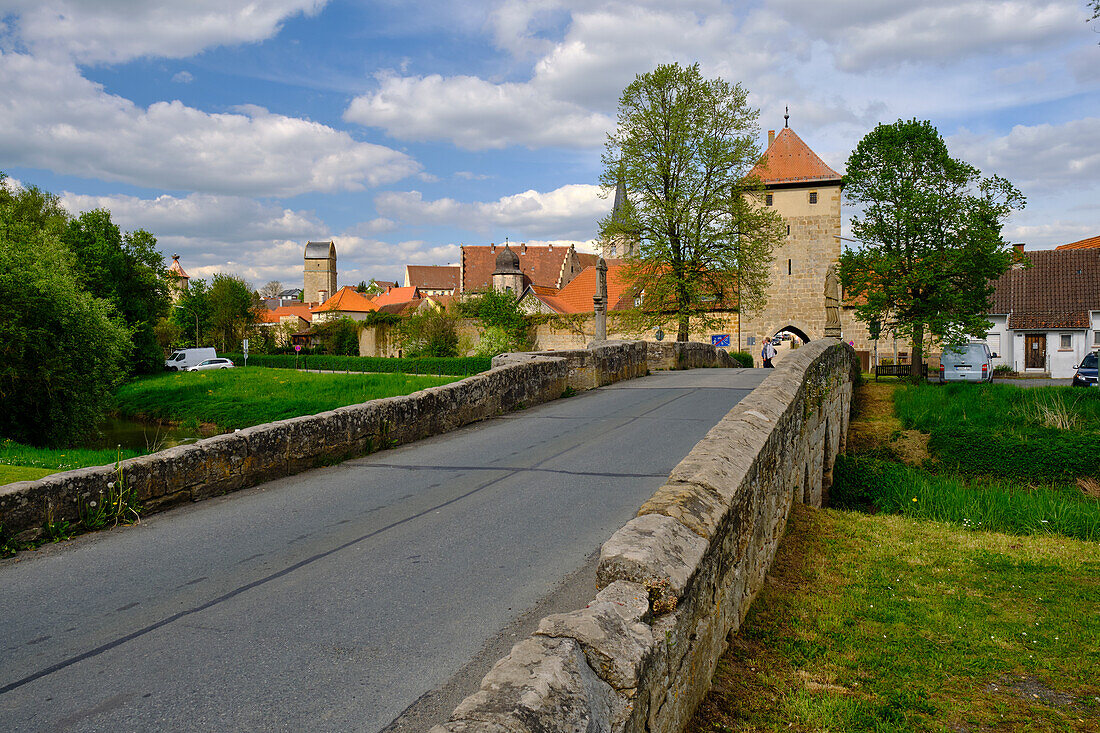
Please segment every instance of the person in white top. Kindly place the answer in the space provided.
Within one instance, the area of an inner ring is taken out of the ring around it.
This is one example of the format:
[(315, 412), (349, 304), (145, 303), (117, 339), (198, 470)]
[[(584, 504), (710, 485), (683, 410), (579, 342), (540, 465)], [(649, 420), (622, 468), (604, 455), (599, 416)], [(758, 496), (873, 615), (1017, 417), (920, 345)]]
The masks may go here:
[(765, 341), (765, 343), (762, 349), (763, 368), (773, 368), (772, 359), (778, 354), (770, 339)]

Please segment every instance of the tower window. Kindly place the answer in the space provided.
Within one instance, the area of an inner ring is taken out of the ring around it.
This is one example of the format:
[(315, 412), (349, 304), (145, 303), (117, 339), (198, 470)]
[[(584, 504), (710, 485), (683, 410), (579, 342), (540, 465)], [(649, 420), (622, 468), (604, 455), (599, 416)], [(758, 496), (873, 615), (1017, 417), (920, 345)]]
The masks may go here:
[(788, 275), (792, 275), (792, 260), (788, 258)]
[(773, 194), (769, 193), (765, 195), (765, 205), (768, 206), (772, 206), (773, 204)]
[(809, 204), (816, 204), (818, 201), (818, 192), (812, 190), (809, 194)]
[(791, 235), (790, 234), (790, 230), (791, 228), (789, 224), (788, 224), (786, 228), (787, 228), (787, 236)]

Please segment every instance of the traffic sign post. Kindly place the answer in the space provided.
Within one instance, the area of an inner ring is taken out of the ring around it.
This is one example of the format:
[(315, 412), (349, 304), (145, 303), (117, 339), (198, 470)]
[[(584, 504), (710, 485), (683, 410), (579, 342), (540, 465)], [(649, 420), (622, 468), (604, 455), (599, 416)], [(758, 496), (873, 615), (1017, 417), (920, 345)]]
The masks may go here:
[(244, 366), (247, 366), (247, 360), (249, 352), (249, 342), (247, 338), (242, 340), (242, 349), (244, 360)]
[(298, 356), (302, 348), (303, 347), (299, 344), (295, 344), (294, 349), (296, 353), (296, 363), (295, 361), (296, 366), (295, 367), (297, 371), (298, 365)]

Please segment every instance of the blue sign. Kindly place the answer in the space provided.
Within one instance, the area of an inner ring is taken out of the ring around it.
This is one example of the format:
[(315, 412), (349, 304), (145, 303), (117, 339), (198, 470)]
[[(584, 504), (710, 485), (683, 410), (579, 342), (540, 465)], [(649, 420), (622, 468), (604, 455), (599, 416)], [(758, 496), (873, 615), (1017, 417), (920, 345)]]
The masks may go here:
[(726, 334), (711, 335), (712, 346), (727, 348), (730, 346), (730, 336)]

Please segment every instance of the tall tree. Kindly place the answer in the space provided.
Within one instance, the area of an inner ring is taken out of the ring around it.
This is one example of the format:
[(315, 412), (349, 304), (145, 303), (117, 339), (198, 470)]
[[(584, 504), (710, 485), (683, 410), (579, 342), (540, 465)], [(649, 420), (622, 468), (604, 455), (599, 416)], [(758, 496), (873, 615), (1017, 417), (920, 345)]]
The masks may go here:
[[(1011, 248), (1001, 235), (1002, 224), (1012, 210), (1024, 207), (1024, 198), (1012, 184), (997, 176), (983, 178), (977, 168), (950, 156), (945, 142), (929, 121), (899, 121), (890, 125), (880, 124), (860, 141), (848, 160), (844, 186), (846, 200), (863, 211), (852, 219), (852, 232), (862, 245), (841, 255), (840, 278), (847, 295), (857, 301), (856, 316), (863, 321), (912, 338), (913, 365), (922, 364), (925, 335), (956, 344), (968, 334), (984, 334), (990, 326), (984, 315), (989, 312), (993, 281), (1008, 268), (1012, 260)], [(920, 370), (913, 369), (913, 381), (920, 381)]]
[(239, 340), (243, 338), (249, 327), (258, 320), (258, 308), (263, 307), (254, 299), (252, 287), (238, 275), (215, 274), (207, 295), (209, 306), (210, 325), (216, 342), (222, 351), (236, 350)]
[(782, 243), (782, 223), (779, 215), (761, 205), (763, 183), (746, 177), (762, 154), (758, 142), (757, 111), (747, 104), (747, 90), (720, 79), (703, 79), (698, 64), (686, 68), (671, 63), (635, 78), (619, 99), (617, 132), (608, 136), (600, 181), (608, 191), (623, 183), (630, 198), (623, 209), (601, 221), (601, 237), (621, 235), (638, 237), (636, 256), (629, 260), (625, 274), (642, 297), (642, 326), (648, 327), (672, 320), (677, 324), (677, 341), (686, 341), (693, 318), (702, 328), (710, 323), (715, 303), (739, 299), (739, 306), (762, 306), (766, 301), (766, 275), (774, 247)]
[(75, 264), (82, 286), (93, 295), (109, 301), (131, 330), (133, 346), (129, 355), (131, 370), (140, 373), (150, 373), (161, 369), (163, 354), (157, 341), (156, 322), (167, 314), (169, 302), (163, 255), (156, 248), (156, 237), (142, 229), (123, 234), (113, 222), (109, 211), (100, 209), (83, 213), (69, 222), (63, 236), (65, 242), (75, 256)]
[(2, 185), (4, 176), (0, 172), (0, 302), (5, 303), (0, 315), (0, 436), (36, 445), (67, 445), (94, 430), (110, 402), (112, 390), (123, 375), (123, 361), (130, 347), (128, 330), (114, 312), (110, 303), (83, 290), (71, 254), (62, 241), (68, 218), (56, 198), (33, 187), (12, 191)]
[(270, 281), (261, 288), (259, 292), (260, 295), (267, 298), (273, 298), (279, 295), (279, 293), (283, 291), (284, 287), (280, 281)]

